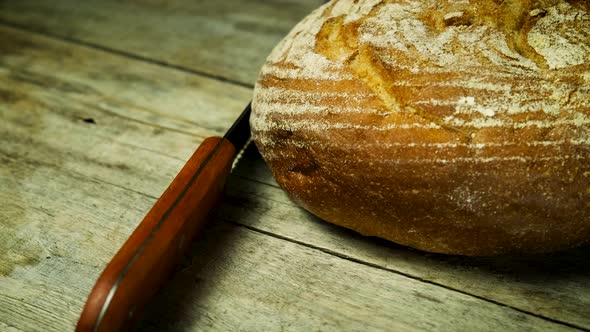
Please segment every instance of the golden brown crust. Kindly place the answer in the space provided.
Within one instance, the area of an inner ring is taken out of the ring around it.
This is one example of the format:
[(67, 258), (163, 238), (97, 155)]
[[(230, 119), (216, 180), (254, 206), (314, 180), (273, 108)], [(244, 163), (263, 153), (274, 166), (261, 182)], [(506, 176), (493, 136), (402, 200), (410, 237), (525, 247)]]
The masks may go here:
[(369, 235), (374, 235), (427, 251), (469, 255), (487, 255), (511, 252), (546, 252), (590, 242), (590, 30), (590, 19), (587, 2), (558, 0), (452, 1), (419, 0), (367, 1), (340, 0), (324, 5), (301, 22), (273, 51), (262, 70), (256, 86), (251, 121), (255, 142), (279, 183), (300, 204), (323, 219)]

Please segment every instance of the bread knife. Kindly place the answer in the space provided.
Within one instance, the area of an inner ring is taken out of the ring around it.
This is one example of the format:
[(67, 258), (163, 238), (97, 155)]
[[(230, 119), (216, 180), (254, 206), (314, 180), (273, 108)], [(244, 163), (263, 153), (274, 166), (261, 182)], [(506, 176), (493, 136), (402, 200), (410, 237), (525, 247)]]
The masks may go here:
[(90, 293), (75, 330), (80, 332), (115, 331), (126, 331), (135, 327), (139, 312), (165, 281), (188, 247), (191, 240), (199, 231), (207, 221), (209, 213), (221, 197), (226, 179), (239, 152), (246, 147), (250, 137), (249, 118), (252, 104), (248, 105), (229, 130), (223, 137), (209, 137), (204, 140), (162, 195), (104, 269)]

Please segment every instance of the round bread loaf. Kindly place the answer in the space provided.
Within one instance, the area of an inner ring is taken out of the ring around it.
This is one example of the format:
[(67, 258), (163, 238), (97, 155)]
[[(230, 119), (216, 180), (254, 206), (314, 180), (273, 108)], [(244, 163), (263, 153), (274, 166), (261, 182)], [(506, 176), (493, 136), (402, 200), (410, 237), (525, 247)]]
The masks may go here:
[(547, 252), (589, 243), (590, 237), (590, 4), (580, 0), (391, 0), (344, 0), (328, 2), (299, 23), (274, 50), (261, 70), (255, 89), (251, 122), (254, 141), (278, 182), (295, 201), (322, 219), (369, 235), (432, 252), (468, 255), (489, 255), (513, 252)]

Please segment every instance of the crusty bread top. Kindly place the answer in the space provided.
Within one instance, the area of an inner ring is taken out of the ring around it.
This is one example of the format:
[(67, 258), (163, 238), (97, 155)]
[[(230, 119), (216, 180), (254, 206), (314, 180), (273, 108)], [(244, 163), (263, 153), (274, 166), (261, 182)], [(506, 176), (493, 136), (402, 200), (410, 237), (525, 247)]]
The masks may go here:
[[(307, 131), (309, 141), (318, 134), (336, 137), (323, 142), (365, 149), (377, 145), (426, 147), (425, 151), (406, 158), (402, 163), (523, 162), (585, 157), (561, 153), (560, 146), (589, 145), (590, 65), (590, 18), (586, 1), (482, 0), (397, 0), (390, 1), (364, 0), (340, 0), (324, 5), (298, 24), (274, 50), (263, 67), (255, 89), (254, 112), (251, 120), (254, 136), (268, 162), (281, 152), (269, 149), (275, 142), (265, 133), (278, 131)], [(370, 142), (353, 140), (347, 132), (360, 130), (373, 132)], [(349, 135), (346, 140), (338, 140), (342, 135)], [(306, 144), (295, 140), (292, 144)]]
[(251, 122), (254, 140), (278, 182), (296, 202), (323, 219), (355, 230), (363, 234), (382, 237), (408, 246), (434, 252), (470, 255), (486, 255), (510, 252), (545, 252), (590, 243), (590, 27), (589, 6), (586, 1), (544, 0), (390, 0), (340, 0), (324, 5), (298, 24), (270, 55), (255, 86)]

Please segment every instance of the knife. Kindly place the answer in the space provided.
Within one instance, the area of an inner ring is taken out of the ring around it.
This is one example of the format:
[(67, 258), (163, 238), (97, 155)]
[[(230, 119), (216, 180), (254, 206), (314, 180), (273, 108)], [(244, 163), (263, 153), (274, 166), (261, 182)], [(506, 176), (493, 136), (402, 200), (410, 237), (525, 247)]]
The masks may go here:
[(252, 104), (248, 105), (236, 121), (223, 137), (209, 137), (204, 140), (166, 190), (105, 268), (90, 293), (75, 330), (80, 332), (115, 331), (126, 331), (133, 328), (142, 308), (161, 286), (185, 252), (191, 239), (196, 235), (206, 222), (209, 213), (221, 197), (226, 179), (237, 155), (248, 143), (250, 136), (249, 118)]

